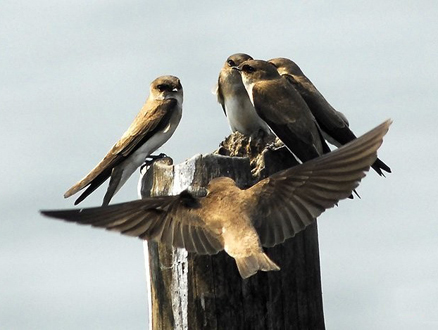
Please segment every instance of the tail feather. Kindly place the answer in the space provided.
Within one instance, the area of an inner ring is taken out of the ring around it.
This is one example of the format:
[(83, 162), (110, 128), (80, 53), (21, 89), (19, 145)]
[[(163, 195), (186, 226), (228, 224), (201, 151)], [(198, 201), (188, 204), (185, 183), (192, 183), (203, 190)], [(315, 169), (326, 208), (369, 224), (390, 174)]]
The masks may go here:
[(375, 162), (373, 163), (372, 168), (381, 176), (385, 177), (385, 174), (382, 172), (385, 171), (391, 174), (391, 170), (389, 166), (387, 165), (382, 161), (378, 158), (377, 158)]
[(267, 271), (278, 271), (280, 270), (279, 266), (272, 261), (265, 253), (261, 252), (260, 253), (251, 255), (243, 258), (236, 258), (236, 263), (241, 277), (245, 279), (257, 273), (258, 270)]

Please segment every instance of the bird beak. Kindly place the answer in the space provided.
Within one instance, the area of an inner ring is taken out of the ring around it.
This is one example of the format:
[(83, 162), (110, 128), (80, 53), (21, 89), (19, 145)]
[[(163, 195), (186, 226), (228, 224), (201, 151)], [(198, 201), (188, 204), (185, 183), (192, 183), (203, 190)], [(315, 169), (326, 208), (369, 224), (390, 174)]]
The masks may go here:
[(238, 71), (242, 71), (242, 69), (238, 68), (240, 67), (234, 66), (231, 68)]

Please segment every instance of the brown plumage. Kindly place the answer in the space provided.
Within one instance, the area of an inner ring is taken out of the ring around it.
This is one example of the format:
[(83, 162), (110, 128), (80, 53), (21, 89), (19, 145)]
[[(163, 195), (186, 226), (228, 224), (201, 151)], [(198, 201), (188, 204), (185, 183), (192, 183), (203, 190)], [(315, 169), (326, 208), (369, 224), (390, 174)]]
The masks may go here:
[(357, 186), (376, 158), (376, 152), (391, 123), (389, 120), (368, 133), (341, 148), (305, 163), (277, 173), (244, 190), (240, 189), (231, 178), (222, 177), (211, 180), (207, 187), (206, 197), (196, 197), (186, 190), (176, 196), (156, 197), (102, 207), (82, 209), (52, 211), (40, 211), (44, 215), (72, 222), (100, 227), (143, 239), (152, 240), (200, 254), (215, 254), (223, 249), (235, 259), (241, 276), (245, 279), (259, 271), (279, 270), (278, 266), (263, 252), (262, 246), (270, 247), (283, 242), (304, 229), (314, 221), (321, 213), (337, 204), (339, 200), (347, 198)]
[(303, 162), (310, 160), (330, 151), (330, 150), (322, 136), (322, 133), (315, 119), (307, 105), (299, 94), (287, 80), (280, 76), (274, 66), (268, 62), (260, 60), (247, 60), (239, 65), (236, 70), (240, 71), (243, 83), (258, 115), (295, 156)]
[(243, 84), (241, 76), (239, 72), (233, 69), (245, 61), (252, 60), (252, 56), (241, 53), (237, 53), (228, 57), (219, 74), (216, 93), (218, 102), (220, 103), (228, 121), (230, 127), (233, 132), (237, 131), (247, 136), (255, 136), (261, 130), (266, 134), (272, 134), (267, 124), (258, 116)]
[[(330, 104), (301, 70), (296, 63), (286, 58), (275, 58), (268, 61), (275, 66), (279, 74), (286, 78), (298, 92), (307, 104), (310, 110), (318, 123), (327, 141), (339, 147), (355, 139), (356, 137), (349, 127), (349, 123), (344, 114), (334, 109)], [(372, 167), (379, 175), (384, 176), (383, 171), (391, 173), (391, 170), (384, 162), (377, 158)]]
[(167, 141), (172, 135), (178, 125), (182, 115), (183, 90), (179, 78), (172, 76), (162, 76), (154, 80), (151, 84), (149, 97), (129, 128), (96, 167), (81, 180), (72, 187), (64, 194), (65, 199), (87, 187), (84, 193), (75, 201), (75, 205), (82, 201), (109, 178), (110, 182), (102, 204), (107, 206), (115, 194), (139, 166), (144, 162), (147, 157)]

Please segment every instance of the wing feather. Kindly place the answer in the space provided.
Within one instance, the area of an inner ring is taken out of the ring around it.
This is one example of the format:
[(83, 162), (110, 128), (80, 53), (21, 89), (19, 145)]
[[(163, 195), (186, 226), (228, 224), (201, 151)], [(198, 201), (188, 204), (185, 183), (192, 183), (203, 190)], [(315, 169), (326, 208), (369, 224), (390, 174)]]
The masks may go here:
[[(381, 145), (383, 137), (388, 130), (392, 121), (388, 120), (361, 137), (330, 153), (302, 164), (277, 173), (247, 189), (249, 202), (248, 207), (251, 213), (251, 218), (264, 246), (273, 246), (282, 242), (310, 225), (321, 213), (337, 204), (339, 200), (347, 198), (357, 186), (377, 157), (377, 150)], [(278, 234), (279, 228), (283, 231), (282, 235)]]
[[(322, 131), (326, 133), (330, 142), (336, 145), (343, 145), (357, 138), (356, 136), (349, 127), (349, 123), (344, 114), (334, 109), (308, 78), (302, 73), (292, 74), (282, 74), (283, 77), (297, 90), (308, 106)], [(377, 173), (382, 176), (384, 175), (382, 171), (383, 170), (390, 173), (391, 169), (384, 162), (377, 158), (375, 162), (372, 166)]]
[(168, 117), (172, 115), (172, 110), (176, 105), (177, 101), (174, 99), (167, 99), (160, 102), (156, 102), (155, 106), (151, 107), (147, 101), (128, 129), (121, 138), (111, 149), (96, 167), (86, 176), (67, 191), (64, 195), (65, 198), (69, 197), (89, 185), (86, 191), (80, 196), (76, 202), (78, 204), (108, 179), (111, 175), (111, 170), (122, 162), (133, 152), (152, 136), (158, 130), (164, 129), (169, 120)]
[(80, 224), (103, 228), (123, 234), (149, 240), (153, 240), (176, 247), (184, 248), (191, 252), (195, 252), (199, 254), (214, 254), (223, 249), (223, 241), (216, 231), (209, 228), (203, 212), (202, 198), (196, 198), (186, 191), (179, 195), (148, 198), (130, 202), (100, 207), (80, 209), (40, 211), (46, 216)]
[[(322, 154), (324, 150), (329, 150), (321, 136), (317, 123), (304, 101), (296, 90), (284, 79), (279, 79), (272, 81), (265, 81), (254, 84), (252, 91), (254, 106), (258, 115), (266, 122), (271, 129), (289, 149), (292, 152), (303, 162), (317, 157)], [(271, 90), (275, 90), (275, 96), (267, 92)]]

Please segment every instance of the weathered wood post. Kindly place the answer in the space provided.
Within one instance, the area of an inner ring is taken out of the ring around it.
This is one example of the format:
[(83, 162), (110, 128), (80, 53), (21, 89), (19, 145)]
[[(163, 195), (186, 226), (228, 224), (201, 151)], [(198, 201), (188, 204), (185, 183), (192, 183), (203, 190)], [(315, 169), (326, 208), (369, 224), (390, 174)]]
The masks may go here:
[[(144, 243), (150, 295), (150, 326), (152, 330), (187, 329), (191, 330), (204, 329), (324, 329), (317, 229), (315, 224), (284, 243), (265, 250), (269, 257), (281, 267), (280, 272), (259, 272), (245, 281), (240, 277), (234, 260), (224, 252), (211, 256), (203, 256), (189, 253), (183, 249), (174, 249), (154, 242)], [(231, 176), (240, 187), (249, 187), (261, 179), (282, 169), (296, 165), (295, 160), (285, 148), (265, 148), (266, 143), (274, 143), (263, 138), (257, 139), (248, 139), (235, 132), (223, 142), (221, 147), (214, 153), (206, 155), (197, 155), (183, 163), (174, 166), (164, 161), (155, 162), (144, 174), (140, 181), (140, 192), (142, 196), (174, 195), (189, 187), (194, 191), (206, 186), (212, 178), (220, 176)]]

